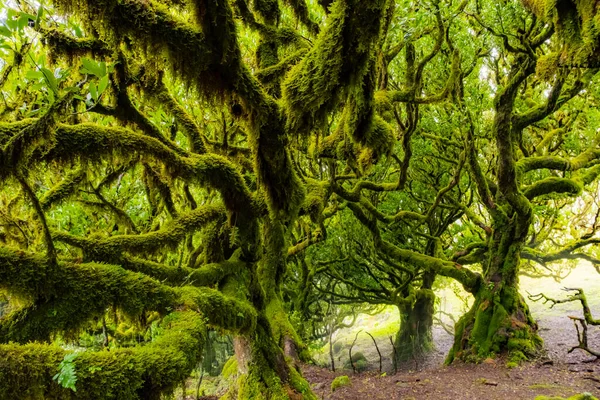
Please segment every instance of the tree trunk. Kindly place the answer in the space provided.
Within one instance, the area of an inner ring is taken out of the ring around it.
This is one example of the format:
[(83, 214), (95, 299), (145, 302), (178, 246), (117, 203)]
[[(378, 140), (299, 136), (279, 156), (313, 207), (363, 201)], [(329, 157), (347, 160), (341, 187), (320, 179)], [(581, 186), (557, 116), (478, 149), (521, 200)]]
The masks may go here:
[(229, 399), (298, 399), (316, 400), (308, 384), (294, 367), (289, 365), (285, 356), (293, 356), (298, 354), (300, 341), (291, 324), (282, 303), (280, 291), (281, 279), (285, 270), (285, 254), (286, 250), (283, 225), (278, 221), (267, 221), (264, 226), (265, 238), (262, 259), (251, 268), (251, 281), (249, 287), (249, 297), (258, 312), (256, 329), (250, 335), (236, 339), (235, 349), (240, 377), (224, 398)]
[(394, 345), (396, 349), (397, 362), (407, 361), (420, 356), (429, 351), (433, 348), (432, 330), (435, 298), (433, 291), (430, 288), (417, 290), (415, 304), (399, 306), (400, 314), (400, 327)]
[(236, 383), (223, 398), (228, 400), (239, 399), (268, 399), (297, 400), (301, 399), (310, 400), (316, 400), (310, 389), (309, 384), (303, 379), (298, 371), (288, 365), (281, 348), (273, 339), (268, 320), (260, 316), (256, 331), (251, 337), (241, 337), (235, 339), (235, 349), (239, 376)]
[(482, 284), (475, 293), (475, 301), (470, 311), (462, 317), (456, 325), (454, 345), (445, 362), (449, 363), (458, 358), (467, 361), (477, 361), (503, 353), (509, 353), (509, 363), (516, 363), (534, 355), (541, 346), (542, 341), (537, 332), (537, 325), (531, 316), (528, 306), (518, 291), (518, 276), (521, 250), (525, 239), (519, 239), (514, 232), (524, 229), (511, 222), (503, 228), (494, 230), (488, 263), (484, 268), (484, 278)]

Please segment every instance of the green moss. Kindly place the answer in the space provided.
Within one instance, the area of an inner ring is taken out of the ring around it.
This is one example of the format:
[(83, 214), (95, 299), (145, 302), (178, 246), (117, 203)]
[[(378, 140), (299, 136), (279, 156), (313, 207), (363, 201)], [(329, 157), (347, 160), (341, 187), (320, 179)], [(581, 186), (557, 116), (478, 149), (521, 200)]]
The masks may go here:
[(331, 384), (331, 390), (332, 392), (339, 388), (350, 385), (351, 383), (350, 379), (348, 376), (344, 375), (343, 376), (339, 376), (334, 379)]
[(229, 358), (229, 359), (225, 364), (221, 372), (221, 376), (226, 379), (228, 379), (238, 374), (238, 366), (237, 357), (233, 356)]
[(291, 70), (283, 84), (282, 92), (283, 100), (286, 104), (287, 120), (288, 127), (295, 132), (307, 132), (315, 121), (322, 120), (327, 112), (331, 110), (336, 99), (336, 95), (340, 87), (340, 77), (343, 66), (343, 35), (346, 16), (346, 2), (336, 2), (332, 8), (328, 20), (328, 25), (321, 33), (312, 50)]
[(60, 387), (52, 378), (58, 371), (58, 367), (67, 351), (53, 345), (29, 344), (21, 346), (12, 344), (0, 345), (0, 356), (3, 361), (0, 370), (0, 398), (25, 398), (96, 399), (159, 399), (161, 393), (168, 393), (187, 377), (195, 366), (201, 354), (205, 329), (203, 320), (198, 314), (191, 312), (176, 312), (166, 317), (161, 325), (163, 333), (150, 344), (133, 348), (94, 352), (80, 352), (73, 363), (77, 377), (76, 392)]
[(33, 340), (47, 340), (52, 333), (73, 331), (77, 329), (92, 317), (102, 315), (109, 305), (114, 305), (129, 315), (137, 316), (148, 310), (165, 311), (179, 302), (176, 291), (147, 276), (127, 271), (117, 266), (93, 263), (77, 264), (61, 262), (55, 265), (44, 258), (30, 255), (5, 248), (0, 248), (0, 284), (8, 286), (13, 292), (34, 300), (32, 304), (13, 312), (4, 318), (0, 324), (0, 336), (3, 341), (12, 340), (22, 342)]
[(143, 274), (131, 272), (114, 265), (91, 263), (76, 264), (63, 262), (54, 265), (44, 258), (0, 247), (0, 285), (11, 287), (10, 291), (33, 300), (32, 304), (17, 310), (4, 317), (0, 323), (0, 341), (27, 342), (33, 340), (46, 340), (54, 333), (75, 331), (93, 317), (101, 316), (109, 306), (115, 306), (131, 317), (137, 317), (148, 311), (166, 312), (174, 307), (183, 306), (204, 313), (211, 324), (235, 331), (251, 331), (256, 323), (256, 312), (248, 303), (226, 296), (214, 289), (193, 287), (173, 288)]
[[(527, 306), (515, 288), (507, 285), (497, 292), (496, 286), (491, 282), (487, 285), (482, 287), (471, 310), (461, 318), (455, 327), (455, 340), (454, 345), (445, 362), (450, 363), (456, 358), (476, 362), (493, 355), (508, 351), (510, 367), (514, 366), (536, 354), (542, 343), (541, 339), (536, 333), (533, 327), (534, 322), (531, 317)], [(513, 310), (510, 314), (508, 310)]]
[(530, 200), (543, 195), (554, 193), (563, 193), (575, 196), (580, 194), (584, 187), (579, 183), (571, 179), (554, 177), (550, 177), (538, 181), (526, 188), (524, 194)]
[(96, 56), (106, 56), (111, 54), (111, 51), (107, 45), (107, 44), (100, 40), (93, 38), (76, 38), (55, 29), (42, 30), (43, 36), (50, 51), (51, 58), (54, 59), (58, 56), (65, 56), (71, 63), (73, 58), (89, 55)]
[(519, 351), (531, 355), (535, 354), (536, 349), (530, 339), (526, 339), (510, 338), (508, 341), (508, 347), (509, 351)]
[(76, 125), (59, 125), (56, 130), (56, 142), (48, 157), (54, 159), (70, 159), (83, 155), (93, 160), (117, 152), (126, 152), (150, 155), (164, 163), (172, 177), (179, 177), (211, 187), (220, 191), (225, 204), (229, 209), (251, 213), (253, 201), (251, 195), (239, 170), (226, 158), (212, 154), (197, 155), (189, 157), (183, 157), (173, 151), (158, 140), (123, 128), (109, 127), (103, 127), (92, 124), (80, 124)]
[(344, 364), (344, 368), (346, 369), (356, 369), (356, 370), (361, 372), (367, 369), (368, 365), (368, 361), (362, 352), (357, 352), (352, 354), (352, 361), (354, 365), (354, 367), (350, 364), (350, 360), (349, 360)]
[(201, 154), (206, 152), (206, 145), (204, 137), (199, 127), (194, 119), (177, 101), (170, 93), (162, 81), (151, 85), (146, 85), (145, 88), (156, 100), (160, 104), (165, 106), (177, 121), (179, 125), (186, 133), (190, 144), (190, 151)]
[(370, 73), (373, 66), (373, 45), (378, 40), (386, 2), (380, 0), (368, 3), (353, 0), (336, 2), (331, 6), (327, 26), (320, 34), (317, 41), (311, 50), (298, 65), (293, 68), (287, 76), (282, 89), (283, 100), (286, 106), (288, 128), (295, 133), (308, 134), (315, 123), (322, 123), (326, 114), (334, 108), (341, 99), (347, 96), (347, 103), (352, 102), (360, 112), (359, 118), (369, 124), (370, 118), (364, 119), (363, 106), (368, 110), (372, 107), (373, 89), (367, 82), (371, 78)]
[(15, 122), (0, 122), (0, 145), (3, 146), (13, 137), (18, 134), (21, 130), (32, 124), (36, 120), (32, 119), (25, 119)]
[(581, 393), (583, 394), (579, 394), (569, 397), (569, 398), (553, 396), (538, 396), (534, 399), (536, 400), (599, 400), (591, 394), (589, 393)]
[(294, 13), (300, 22), (305, 25), (308, 30), (313, 34), (317, 34), (319, 31), (319, 26), (317, 22), (313, 21), (310, 15), (309, 9), (305, 0), (285, 0), (285, 2), (291, 6)]

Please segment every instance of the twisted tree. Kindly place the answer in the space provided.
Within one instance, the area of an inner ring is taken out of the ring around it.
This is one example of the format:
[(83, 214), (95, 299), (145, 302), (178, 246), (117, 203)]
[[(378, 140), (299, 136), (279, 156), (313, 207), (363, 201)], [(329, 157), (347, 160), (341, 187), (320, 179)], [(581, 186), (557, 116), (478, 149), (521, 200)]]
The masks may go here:
[[(173, 390), (199, 362), (208, 327), (234, 335), (238, 376), (225, 398), (315, 398), (291, 360), (309, 357), (282, 300), (295, 303), (306, 319), (312, 282), (327, 271), (332, 282), (350, 278), (343, 271), (359, 274), (354, 265), (337, 263), (329, 270), (315, 262), (305, 269), (301, 261), (307, 249), (330, 238), (327, 231), (344, 215), (365, 226), (377, 256), (391, 266), (385, 288), (405, 301), (408, 316), (430, 308), (431, 296), (423, 296), (423, 308), (411, 291), (429, 293), (437, 274), (455, 279), (475, 296), (474, 307), (459, 321), (455, 345), (447, 360), (480, 358), (509, 350), (515, 360), (524, 358), (539, 346), (536, 327), (517, 288), (523, 259), (542, 265), (564, 258), (598, 259), (588, 249), (597, 243), (596, 224), (585, 234), (562, 235), (555, 247), (556, 226), (540, 227), (538, 221), (550, 221), (594, 190), (600, 170), (593, 85), (597, 69), (568, 64), (557, 69), (555, 60), (571, 48), (553, 34), (563, 17), (532, 7), (547, 20), (539, 18), (515, 1), (500, 9), (493, 1), (427, 2), (337, 0), (312, 3), (299, 0), (56, 0), (51, 3), (9, 2), (0, 30), (2, 59), (0, 121), (0, 285), (3, 295), (0, 319), (0, 397), (99, 398), (156, 398)], [(298, 266), (298, 292), (282, 292), (291, 255)], [(577, 9), (586, 24), (578, 38), (594, 37), (587, 7)], [(356, 285), (360, 299), (372, 288)]]

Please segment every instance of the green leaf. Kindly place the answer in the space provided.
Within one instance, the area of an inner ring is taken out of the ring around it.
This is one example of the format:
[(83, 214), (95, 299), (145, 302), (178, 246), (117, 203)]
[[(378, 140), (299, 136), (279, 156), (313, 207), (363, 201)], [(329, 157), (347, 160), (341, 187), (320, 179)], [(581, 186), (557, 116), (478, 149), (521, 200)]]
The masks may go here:
[(35, 21), (37, 17), (31, 14), (27, 13), (21, 12), (19, 17), (18, 20), (18, 28), (21, 30), (29, 24), (29, 21)]
[(38, 29), (39, 27), (40, 22), (43, 15), (44, 9), (43, 5), (39, 5), (41, 6), (38, 9), (37, 14), (35, 20), (35, 28)]
[(105, 63), (97, 63), (96, 61), (86, 58), (82, 58), (81, 61), (83, 66), (80, 71), (81, 73), (94, 75), (100, 78), (106, 75), (106, 67)]
[(18, 12), (12, 9), (8, 9), (7, 14), (6, 22), (5, 22), (9, 29), (13, 31), (17, 30), (18, 26), (18, 22), (17, 20), (18, 16)]
[(12, 37), (12, 33), (10, 29), (6, 26), (4, 25), (0, 25), (0, 34), (7, 37)]
[(44, 76), (48, 85), (52, 91), (56, 95), (58, 95), (58, 87), (56, 79), (53, 73), (49, 69), (42, 67), (40, 69)]
[(74, 361), (77, 357), (79, 353), (69, 353), (64, 356), (63, 360), (59, 365), (59, 372), (53, 376), (53, 380), (57, 381), (58, 384), (65, 388), (72, 389), (75, 393), (76, 391), (75, 383), (76, 385), (77, 377)]
[(76, 37), (81, 38), (83, 37), (83, 32), (79, 26), (80, 25), (72, 24), (71, 26), (73, 30)]
[(37, 80), (42, 79), (44, 78), (44, 74), (40, 71), (32, 70), (28, 70), (26, 74), (26, 78), (32, 80)]
[(109, 79), (108, 75), (106, 75), (101, 78), (99, 83), (98, 86), (98, 96), (100, 97), (107, 87), (108, 87)]
[(89, 84), (89, 88), (92, 99), (96, 102), (98, 101), (98, 92), (95, 82), (94, 84), (93, 82)]

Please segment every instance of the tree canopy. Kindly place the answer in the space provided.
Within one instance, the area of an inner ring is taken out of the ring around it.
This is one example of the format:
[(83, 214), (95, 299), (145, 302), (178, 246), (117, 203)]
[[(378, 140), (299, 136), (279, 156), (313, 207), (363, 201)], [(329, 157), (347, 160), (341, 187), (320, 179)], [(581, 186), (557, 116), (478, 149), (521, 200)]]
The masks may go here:
[(566, 261), (589, 260), (600, 274), (599, 219), (600, 127), (598, 76), (599, 15), (593, 1), (381, 0), (81, 0), (23, 1), (0, 2), (0, 189), (0, 398), (157, 399), (172, 392), (199, 362), (210, 329), (234, 337), (236, 379), (224, 398), (316, 399), (294, 362), (311, 358), (306, 343), (328, 335), (358, 308), (388, 304), (398, 307), (402, 320), (396, 344), (418, 339), (419, 347), (430, 349), (435, 280), (442, 276), (458, 282), (474, 299), (472, 309), (457, 322), (454, 345), (446, 361), (475, 361), (505, 353), (513, 364), (532, 357), (542, 346), (535, 322), (518, 290), (519, 275), (557, 275)]

